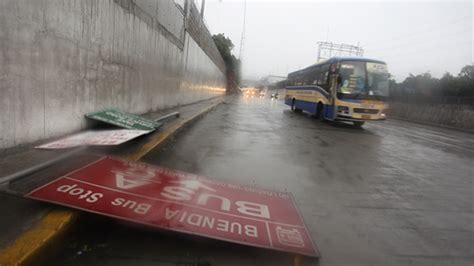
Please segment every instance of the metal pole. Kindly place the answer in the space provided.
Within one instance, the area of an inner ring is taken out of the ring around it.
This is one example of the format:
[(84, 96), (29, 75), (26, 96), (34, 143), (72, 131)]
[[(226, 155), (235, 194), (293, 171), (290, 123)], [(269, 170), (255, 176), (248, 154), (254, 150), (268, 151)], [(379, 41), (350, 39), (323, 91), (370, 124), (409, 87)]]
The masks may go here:
[(178, 118), (180, 115), (180, 113), (178, 112), (172, 112), (172, 113), (162, 116), (154, 120), (154, 121), (159, 122), (163, 122), (163, 121), (168, 119), (172, 117), (174, 117)]
[(243, 57), (242, 59), (243, 53), (245, 36), (246, 20), (246, 0), (244, 2), (244, 11), (243, 16), (244, 14), (243, 21), (243, 27), (241, 37), (240, 49), (239, 54), (239, 59), (242, 65)]
[(205, 2), (205, 0), (202, 0), (201, 7), (201, 18), (204, 18)]
[(0, 178), (0, 185), (3, 185), (10, 182), (11, 181), (17, 179), (21, 179), (21, 178), (39, 171), (52, 165), (56, 163), (66, 159), (84, 150), (85, 150), (86, 147), (78, 147), (64, 154), (52, 159), (23, 170), (6, 176)]

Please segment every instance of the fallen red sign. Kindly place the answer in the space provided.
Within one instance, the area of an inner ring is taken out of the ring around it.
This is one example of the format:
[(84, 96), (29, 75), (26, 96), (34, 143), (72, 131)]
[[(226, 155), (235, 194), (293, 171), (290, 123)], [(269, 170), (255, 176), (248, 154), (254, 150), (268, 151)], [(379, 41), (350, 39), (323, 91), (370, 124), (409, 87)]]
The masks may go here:
[(51, 182), (30, 192), (27, 197), (68, 206), (87, 211), (166, 229), (249, 245), (314, 256), (319, 254), (296, 208), (291, 193), (277, 192), (251, 187), (222, 182), (187, 173), (162, 168), (143, 163), (131, 162), (107, 157), (103, 157), (97, 161)]

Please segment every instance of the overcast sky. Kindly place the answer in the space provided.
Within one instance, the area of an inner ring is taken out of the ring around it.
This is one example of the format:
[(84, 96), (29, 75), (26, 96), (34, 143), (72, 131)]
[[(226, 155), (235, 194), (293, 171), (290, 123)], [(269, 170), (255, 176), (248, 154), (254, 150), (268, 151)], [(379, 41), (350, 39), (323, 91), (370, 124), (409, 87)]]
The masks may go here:
[[(270, 74), (286, 76), (288, 73), (315, 63), (317, 59), (317, 41), (329, 41), (357, 45), (359, 42), (365, 51), (365, 57), (380, 59), (386, 61), (390, 72), (401, 82), (409, 73), (417, 74), (429, 71), (432, 75), (439, 77), (447, 71), (456, 75), (465, 64), (472, 64), (474, 51), (473, 42), (474, 8), (473, 1), (351, 1), (256, 1), (248, 0), (243, 58), (243, 78), (259, 78)], [(244, 1), (219, 1), (206, 0), (205, 19), (212, 34), (223, 33), (230, 38), (235, 45), (233, 52), (238, 58), (243, 22)]]

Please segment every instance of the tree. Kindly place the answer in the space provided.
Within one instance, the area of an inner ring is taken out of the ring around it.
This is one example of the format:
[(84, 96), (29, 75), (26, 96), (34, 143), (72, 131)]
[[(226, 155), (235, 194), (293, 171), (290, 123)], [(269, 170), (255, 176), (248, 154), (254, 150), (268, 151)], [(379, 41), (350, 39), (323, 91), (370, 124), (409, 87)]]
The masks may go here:
[(458, 75), (457, 82), (458, 82), (459, 96), (474, 97), (474, 65), (467, 65), (463, 67)]
[(446, 72), (440, 80), (440, 82), (441, 94), (445, 96), (451, 96), (456, 95), (457, 97), (459, 93), (459, 89), (456, 78), (448, 72)]
[(217, 34), (212, 36), (212, 37), (226, 65), (227, 87), (228, 92), (236, 92), (241, 80), (241, 65), (240, 60), (237, 59), (231, 52), (234, 47), (234, 45), (231, 40), (221, 33)]
[(398, 84), (397, 84), (395, 79), (391, 77), (390, 79), (389, 77), (389, 95), (397, 96), (401, 94), (399, 88)]
[(222, 57), (226, 63), (232, 63), (232, 58), (231, 51), (234, 47), (234, 45), (230, 39), (224, 36), (224, 34), (220, 33), (218, 34), (212, 36), (212, 37)]
[(410, 73), (408, 77), (400, 84), (396, 84), (397, 89), (392, 90), (396, 93), (390, 94), (394, 96), (399, 95), (414, 94), (431, 95), (465, 97), (474, 97), (474, 65), (466, 65), (461, 70), (457, 76), (454, 76), (448, 72), (445, 73), (441, 79), (436, 79), (428, 72), (422, 74), (414, 75)]
[(415, 94), (430, 95), (434, 95), (439, 94), (439, 79), (433, 78), (429, 72), (425, 72), (425, 73), (414, 76), (411, 72), (409, 75), (402, 83), (403, 92), (406, 93)]
[(467, 65), (462, 68), (460, 74), (459, 72), (458, 77), (463, 78), (470, 79), (471, 81), (474, 80), (474, 65)]

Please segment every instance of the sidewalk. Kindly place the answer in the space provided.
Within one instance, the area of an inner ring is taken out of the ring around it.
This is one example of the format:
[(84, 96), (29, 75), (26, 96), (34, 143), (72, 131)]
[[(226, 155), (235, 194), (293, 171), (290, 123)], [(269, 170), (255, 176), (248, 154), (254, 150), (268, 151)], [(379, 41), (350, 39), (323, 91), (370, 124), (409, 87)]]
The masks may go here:
[[(7, 189), (18, 195), (7, 194), (4, 192), (0, 193), (0, 208), (2, 212), (0, 224), (0, 265), (22, 265), (41, 260), (42, 255), (50, 249), (54, 249), (54, 242), (60, 243), (60, 238), (73, 224), (80, 212), (48, 204), (22, 198), (21, 195), (49, 179), (57, 177), (70, 171), (76, 167), (85, 163), (100, 154), (107, 154), (127, 158), (131, 160), (138, 160), (154, 148), (167, 140), (175, 133), (213, 108), (224, 100), (224, 96), (192, 104), (143, 115), (148, 118), (155, 119), (166, 114), (177, 111), (181, 113), (179, 118), (167, 120), (160, 130), (114, 147), (89, 147), (72, 158), (56, 164), (15, 182), (10, 183)], [(33, 144), (0, 152), (0, 167), (1, 171), (0, 178), (54, 158), (66, 152), (66, 150), (45, 150), (33, 149), (37, 144), (49, 142), (44, 140)]]

